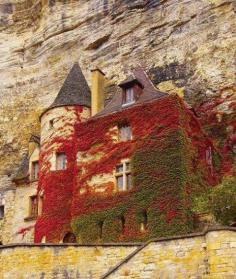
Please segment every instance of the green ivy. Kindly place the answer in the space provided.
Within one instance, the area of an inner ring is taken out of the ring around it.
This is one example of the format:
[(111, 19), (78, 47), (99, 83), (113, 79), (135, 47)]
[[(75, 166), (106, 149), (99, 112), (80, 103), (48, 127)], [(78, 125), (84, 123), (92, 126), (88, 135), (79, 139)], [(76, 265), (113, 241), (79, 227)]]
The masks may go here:
[[(191, 200), (190, 195), (186, 193), (185, 188), (188, 183), (191, 184), (194, 180), (188, 167), (192, 154), (189, 142), (183, 130), (179, 129), (178, 131), (169, 131), (165, 137), (152, 136), (144, 141), (143, 145), (137, 148), (131, 159), (131, 164), (135, 189), (129, 193), (128, 198), (123, 203), (119, 202), (114, 206), (118, 193), (105, 199), (110, 199), (110, 208), (93, 213), (80, 216), (72, 220), (72, 227), (74, 232), (83, 243), (109, 242), (126, 241), (143, 241), (155, 237), (177, 234), (187, 233), (193, 231), (193, 213), (191, 210)], [(146, 211), (148, 220), (147, 231), (142, 234), (139, 229), (143, 220), (143, 212)], [(125, 233), (123, 232), (121, 219), (122, 215), (125, 219)], [(100, 239), (100, 234), (101, 222), (102, 224), (102, 239)]]

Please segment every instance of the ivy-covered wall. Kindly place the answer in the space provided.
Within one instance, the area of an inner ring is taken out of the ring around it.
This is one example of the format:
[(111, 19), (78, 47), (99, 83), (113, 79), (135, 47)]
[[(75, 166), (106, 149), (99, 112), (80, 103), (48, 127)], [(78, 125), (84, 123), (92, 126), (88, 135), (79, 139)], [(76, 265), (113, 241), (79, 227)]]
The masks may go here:
[[(42, 213), (37, 220), (35, 227), (35, 242), (41, 242), (45, 237), (47, 242), (60, 242), (67, 232), (73, 232), (77, 237), (77, 241), (83, 243), (94, 243), (128, 241), (144, 241), (150, 238), (191, 232), (195, 230), (195, 215), (192, 211), (192, 201), (194, 197), (216, 183), (219, 178), (217, 174), (220, 167), (220, 158), (209, 138), (204, 135), (198, 120), (179, 97), (173, 95), (147, 103), (136, 105), (106, 116), (89, 118), (89, 112), (87, 108), (81, 107), (57, 108), (47, 112), (42, 121), (42, 140), (40, 159), (40, 169), (38, 193), (43, 196), (43, 204)], [(131, 163), (132, 183), (133, 187), (130, 191), (117, 192), (113, 172), (122, 159), (129, 158)], [(52, 159), (56, 152), (64, 152), (67, 157), (67, 169), (58, 171), (52, 171)], [(117, 139), (117, 126), (123, 123), (129, 123), (132, 128), (132, 140), (122, 142)], [(51, 130), (47, 130), (48, 123), (52, 117), (55, 121), (55, 127)]]
[[(73, 231), (77, 236), (79, 242), (86, 243), (126, 241), (141, 241), (156, 237), (190, 232), (194, 230), (194, 214), (191, 209), (193, 196), (216, 182), (217, 178), (213, 165), (206, 160), (206, 152), (210, 147), (214, 155), (215, 151), (212, 142), (205, 136), (196, 118), (179, 97), (175, 96), (169, 96), (154, 102), (132, 107), (123, 111), (103, 117), (92, 119), (85, 123), (79, 123), (75, 126), (78, 140), (78, 149), (83, 156), (102, 154), (98, 158), (81, 163), (76, 185), (73, 192), (73, 198), (71, 210), (72, 218), (71, 224)], [(133, 189), (126, 192), (116, 192), (114, 183), (110, 182), (106, 184), (104, 192), (95, 192), (88, 182), (95, 176), (102, 176), (113, 172), (117, 164), (124, 158), (130, 158), (133, 178)], [(127, 122), (132, 126), (133, 141), (121, 142), (114, 141), (113, 127), (122, 122)]]

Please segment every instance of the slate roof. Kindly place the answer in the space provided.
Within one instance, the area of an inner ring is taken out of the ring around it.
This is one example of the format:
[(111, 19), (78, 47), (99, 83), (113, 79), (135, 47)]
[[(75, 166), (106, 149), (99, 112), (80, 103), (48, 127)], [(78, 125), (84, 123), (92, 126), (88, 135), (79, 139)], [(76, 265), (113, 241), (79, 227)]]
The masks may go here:
[(40, 136), (36, 135), (34, 135), (32, 134), (30, 138), (29, 142), (33, 142), (39, 145), (40, 145)]
[(41, 116), (47, 111), (53, 108), (57, 107), (75, 105), (82, 105), (87, 107), (91, 107), (91, 92), (86, 80), (78, 63), (75, 63), (71, 69), (60, 90), (56, 98), (52, 104), (43, 112)]
[(130, 76), (118, 85), (120, 86), (118, 87), (124, 88), (128, 87), (136, 83), (138, 83), (143, 89), (143, 86), (137, 78), (133, 75)]
[(16, 174), (13, 178), (13, 181), (21, 180), (27, 178), (29, 174), (29, 159), (27, 154), (25, 154), (22, 159), (21, 163)]
[[(29, 158), (28, 154), (24, 154), (20, 164), (16, 173), (13, 178), (13, 182), (14, 180), (15, 182), (19, 180), (27, 179), (29, 175)], [(29, 142), (33, 142), (40, 146), (40, 136), (32, 134), (30, 138)]]
[(122, 108), (122, 91), (121, 87), (125, 84), (127, 84), (127, 82), (132, 82), (136, 80), (141, 84), (143, 85), (143, 92), (133, 106), (137, 105), (154, 100), (156, 100), (169, 95), (156, 89), (154, 85), (146, 73), (143, 68), (138, 68), (133, 71), (132, 79), (131, 76), (119, 85), (122, 86), (120, 87), (116, 86), (116, 88), (113, 93), (113, 96), (110, 101), (105, 107), (103, 110), (96, 114), (93, 118), (97, 118), (98, 117), (103, 116), (130, 108), (130, 106), (124, 106)]

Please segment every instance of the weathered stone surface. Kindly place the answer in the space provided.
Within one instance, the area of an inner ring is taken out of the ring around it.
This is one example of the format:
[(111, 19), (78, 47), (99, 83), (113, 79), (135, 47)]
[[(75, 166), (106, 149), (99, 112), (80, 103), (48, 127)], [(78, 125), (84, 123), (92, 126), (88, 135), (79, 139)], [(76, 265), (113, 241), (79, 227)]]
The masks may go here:
[[(235, 92), (233, 85), (235, 81), (235, 47), (236, 39), (235, 0), (164, 0), (160, 1), (146, 0), (139, 0), (131, 1), (123, 0), (57, 1), (53, 0), (29, 1), (12, 0), (8, 2), (4, 1), (0, 5), (0, 48), (1, 52), (0, 63), (1, 84), (0, 85), (0, 174), (5, 175), (13, 173), (27, 147), (27, 142), (31, 133), (38, 133), (39, 129), (38, 117), (41, 111), (52, 103), (64, 80), (70, 68), (75, 61), (79, 62), (86, 77), (90, 83), (90, 69), (99, 66), (113, 82), (123, 80), (129, 69), (140, 64), (146, 66), (155, 83), (160, 89), (181, 94), (191, 103), (214, 96), (221, 92)], [(0, 181), (0, 187), (4, 187), (4, 183)]]
[[(41, 244), (41, 245), (14, 245), (0, 247), (0, 262), (1, 266), (0, 273), (1, 278), (72, 278), (90, 279), (107, 278), (121, 279), (128, 278), (140, 279), (163, 278), (184, 278), (189, 279), (198, 278), (206, 279), (235, 278), (236, 274), (236, 248), (235, 243), (236, 235), (236, 231), (224, 229), (208, 231), (206, 234), (197, 235), (190, 237), (180, 237), (177, 239), (158, 240), (150, 242), (142, 248), (136, 245), (108, 245), (104, 246), (54, 245)], [(106, 273), (111, 270), (110, 274)]]

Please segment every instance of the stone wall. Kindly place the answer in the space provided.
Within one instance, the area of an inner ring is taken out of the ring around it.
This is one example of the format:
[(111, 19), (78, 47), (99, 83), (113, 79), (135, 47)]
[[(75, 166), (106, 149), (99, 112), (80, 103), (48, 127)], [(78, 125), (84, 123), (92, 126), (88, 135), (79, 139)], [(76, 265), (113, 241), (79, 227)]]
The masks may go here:
[(86, 279), (111, 278), (120, 279), (128, 278), (141, 279), (174, 278), (228, 279), (236, 277), (236, 229), (224, 228), (218, 228), (205, 233), (166, 239), (168, 238), (151, 241), (144, 245), (130, 245), (130, 244), (94, 246), (66, 245), (52, 245), (48, 244), (34, 245), (21, 244), (0, 247), (0, 264), (2, 268), (0, 271), (0, 278), (8, 279), (21, 278), (69, 278)]
[(125, 261), (112, 272), (102, 278), (115, 278), (113, 279), (130, 278), (140, 279), (149, 278), (207, 278), (211, 279), (216, 278), (220, 279), (232, 278), (236, 278), (236, 230), (232, 231), (226, 230), (220, 230), (218, 231), (210, 231), (202, 235), (196, 235), (192, 237), (186, 237), (167, 240), (156, 241), (152, 241), (139, 252), (129, 259), (129, 258)]
[(29, 245), (31, 246), (24, 245), (0, 247), (0, 278), (9, 279), (28, 278), (53, 278), (57, 279), (61, 278), (74, 279), (72, 278), (83, 279), (98, 279), (111, 267), (115, 265), (135, 250), (139, 246), (135, 245), (126, 245), (90, 246), (85, 246), (49, 245)]

